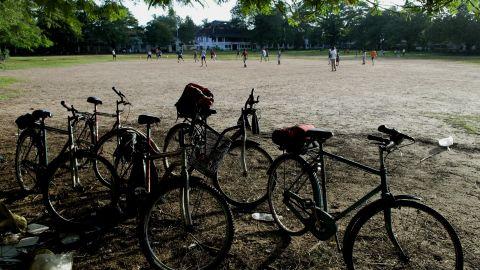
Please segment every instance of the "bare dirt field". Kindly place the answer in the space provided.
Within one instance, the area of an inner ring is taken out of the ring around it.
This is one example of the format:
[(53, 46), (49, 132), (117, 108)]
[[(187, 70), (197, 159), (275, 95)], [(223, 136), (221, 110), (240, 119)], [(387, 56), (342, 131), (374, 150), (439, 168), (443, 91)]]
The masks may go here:
[[(284, 59), (281, 66), (272, 61), (264, 64), (252, 58), (245, 69), (240, 61), (226, 61), (208, 62), (208, 68), (201, 68), (198, 63), (186, 62), (178, 63), (172, 59), (151, 62), (133, 61), (89, 64), (70, 67), (33, 69), (1, 72), (0, 76), (12, 76), (22, 80), (11, 86), (18, 90), (19, 95), (0, 101), (0, 153), (7, 159), (0, 169), (0, 193), (6, 198), (18, 193), (13, 166), (17, 130), (14, 121), (16, 117), (33, 109), (45, 108), (53, 112), (54, 117), (47, 122), (54, 126), (65, 127), (67, 111), (59, 105), (61, 100), (66, 100), (81, 110), (91, 110), (91, 106), (85, 102), (88, 96), (95, 95), (103, 100), (102, 111), (113, 112), (115, 97), (110, 87), (115, 86), (124, 92), (134, 106), (130, 112), (128, 121), (134, 123), (138, 114), (148, 113), (162, 117), (162, 123), (155, 130), (154, 136), (160, 145), (167, 130), (176, 122), (175, 104), (187, 82), (195, 82), (210, 88), (215, 95), (215, 104), (218, 114), (211, 117), (210, 123), (215, 127), (224, 128), (234, 124), (252, 87), (260, 97), (261, 124), (262, 134), (257, 138), (273, 157), (282, 153), (267, 139), (273, 129), (299, 123), (310, 123), (333, 131), (336, 136), (327, 142), (326, 149), (377, 167), (377, 149), (366, 140), (366, 134), (375, 133), (378, 126), (385, 123), (419, 139), (419, 143), (403, 149), (403, 156), (397, 153), (389, 157), (388, 164), (391, 168), (392, 190), (394, 194), (408, 193), (418, 195), (445, 216), (458, 231), (464, 248), (466, 269), (477, 269), (480, 265), (480, 133), (480, 70), (479, 65), (437, 60), (419, 60), (381, 59), (373, 66), (369, 64), (362, 66), (360, 60), (351, 58), (341, 62), (337, 72), (331, 72), (326, 59)], [(289, 244), (277, 234), (275, 224), (255, 221), (247, 214), (236, 213), (236, 237), (229, 257), (223, 266), (227, 269), (267, 269), (266, 265), (276, 269), (344, 269), (342, 257), (336, 250), (335, 241), (319, 242), (310, 234), (292, 238)], [(135, 221), (131, 220), (95, 237), (71, 246), (52, 248), (58, 252), (73, 251), (75, 269), (142, 269), (148, 267), (135, 238)], [(343, 209), (375, 186), (379, 180), (361, 172), (327, 161), (329, 196), (333, 209)], [(17, 200), (7, 200), (12, 210), (25, 216), (28, 221), (47, 222), (41, 203), (41, 195), (31, 195)], [(456, 144), (452, 148), (420, 163), (436, 147), (436, 140), (453, 135)], [(61, 140), (52, 135), (52, 153)], [(350, 215), (340, 225), (340, 237), (349, 220)], [(265, 204), (259, 207), (266, 211), (269, 207)]]

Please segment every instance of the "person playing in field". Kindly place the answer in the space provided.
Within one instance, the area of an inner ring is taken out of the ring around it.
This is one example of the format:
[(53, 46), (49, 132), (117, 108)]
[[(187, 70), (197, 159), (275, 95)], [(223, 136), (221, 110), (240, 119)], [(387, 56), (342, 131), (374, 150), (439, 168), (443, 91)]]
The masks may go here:
[(183, 52), (184, 51), (180, 50), (178, 51), (177, 52), (177, 63), (180, 63), (180, 60), (184, 61), (183, 56)]
[(366, 63), (367, 54), (365, 49), (363, 49), (362, 52), (362, 65), (365, 65)]
[(162, 51), (158, 48), (157, 47), (155, 53), (156, 51), (156, 58), (157, 62), (159, 59), (159, 57), (160, 59), (162, 55)]
[(377, 54), (376, 50), (372, 50), (370, 53), (371, 58), (372, 62), (372, 65), (374, 65), (375, 58), (377, 57)]
[(114, 48), (112, 51), (113, 62), (114, 61), (116, 61), (116, 53)]
[(329, 51), (329, 58), (331, 67), (331, 71), (336, 71), (336, 65), (337, 51), (336, 51), (335, 47), (331, 47), (331, 49)]
[(246, 49), (245, 47), (242, 53), (242, 55), (244, 66), (245, 69), (247, 66), (246, 62), (248, 57), (248, 53)]
[(268, 48), (266, 48), (265, 51), (265, 61), (269, 61), (269, 55)]
[(149, 50), (147, 52), (147, 62), (150, 58), (151, 61), (152, 57), (152, 52), (153, 51)]
[(340, 59), (339, 53), (337, 50), (336, 61), (336, 67), (340, 66), (339, 65)]
[(198, 53), (196, 49), (194, 51), (194, 62), (196, 63), (198, 60)]
[(214, 61), (214, 57), (215, 53), (213, 49), (213, 47), (210, 51), (211, 59), (212, 60)]
[(262, 62), (262, 60), (266, 61), (266, 52), (265, 48), (263, 48), (260, 53), (260, 62)]
[(207, 67), (206, 56), (206, 50), (202, 49), (201, 54), (201, 66), (202, 68), (205, 62), (205, 67)]
[(282, 52), (281, 49), (278, 49), (277, 56), (277, 60), (279, 66), (281, 62), (281, 56)]

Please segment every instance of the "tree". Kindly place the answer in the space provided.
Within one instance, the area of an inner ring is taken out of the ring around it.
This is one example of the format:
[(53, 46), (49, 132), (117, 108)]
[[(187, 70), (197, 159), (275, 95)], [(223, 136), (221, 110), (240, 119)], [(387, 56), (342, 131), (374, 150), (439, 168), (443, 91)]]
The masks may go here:
[(0, 2), (0, 47), (12, 47), (30, 49), (40, 46), (49, 46), (53, 44), (46, 37), (36, 23), (33, 16), (33, 11), (29, 0), (4, 0)]
[(175, 25), (174, 22), (172, 26), (172, 22), (170, 18), (163, 16), (155, 16), (154, 19), (147, 23), (145, 30), (145, 41), (152, 45), (159, 46), (164, 46), (168, 45), (172, 43), (174, 39)]
[(183, 22), (179, 25), (178, 32), (179, 38), (182, 42), (186, 44), (190, 44), (194, 41), (195, 37), (195, 33), (197, 29), (197, 28), (192, 19), (188, 16), (187, 16)]

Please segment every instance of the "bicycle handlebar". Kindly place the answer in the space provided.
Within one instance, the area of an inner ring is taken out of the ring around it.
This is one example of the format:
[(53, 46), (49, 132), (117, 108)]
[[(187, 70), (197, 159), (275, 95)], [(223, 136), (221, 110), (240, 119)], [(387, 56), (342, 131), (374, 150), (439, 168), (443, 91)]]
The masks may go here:
[(62, 106), (67, 109), (67, 111), (74, 113), (72, 114), (78, 113), (78, 109), (77, 111), (73, 106), (74, 105), (71, 105), (62, 100), (61, 103)]
[(126, 106), (129, 105), (133, 105), (129, 102), (124, 100), (124, 97), (126, 100), (126, 96), (120, 91), (119, 91), (114, 87), (112, 87), (112, 90), (120, 97), (120, 101), (117, 101), (118, 104), (122, 104)]
[(390, 136), (389, 137), (388, 139), (373, 135), (368, 135), (367, 138), (368, 140), (375, 141), (379, 142), (384, 148), (384, 150), (389, 151), (394, 147), (400, 145), (403, 141), (405, 139), (409, 140), (415, 143), (415, 139), (407, 135), (400, 132), (393, 128), (389, 128), (384, 125), (382, 125), (378, 127), (378, 131), (386, 134)]

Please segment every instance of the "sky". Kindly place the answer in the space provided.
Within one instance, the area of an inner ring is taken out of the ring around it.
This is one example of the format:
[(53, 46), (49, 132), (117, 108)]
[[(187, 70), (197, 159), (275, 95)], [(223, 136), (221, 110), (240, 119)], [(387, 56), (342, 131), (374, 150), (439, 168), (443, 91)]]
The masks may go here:
[[(221, 5), (216, 4), (213, 0), (204, 0), (205, 4), (203, 8), (200, 4), (196, 4), (185, 6), (174, 3), (174, 9), (179, 16), (183, 18), (189, 15), (197, 25), (201, 24), (203, 19), (208, 19), (208, 21), (219, 20), (227, 21), (231, 19), (230, 9), (231, 10), (237, 1), (231, 0)], [(148, 5), (141, 0), (135, 1), (127, 0), (123, 2), (137, 19), (140, 25), (146, 25), (147, 22), (151, 20), (153, 15), (164, 15), (167, 11), (160, 8), (148, 8)], [(393, 4), (400, 4), (404, 2), (404, 0), (380, 0), (381, 6), (387, 6)]]

